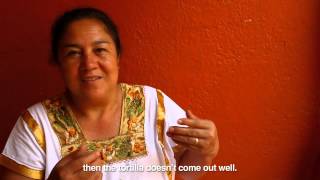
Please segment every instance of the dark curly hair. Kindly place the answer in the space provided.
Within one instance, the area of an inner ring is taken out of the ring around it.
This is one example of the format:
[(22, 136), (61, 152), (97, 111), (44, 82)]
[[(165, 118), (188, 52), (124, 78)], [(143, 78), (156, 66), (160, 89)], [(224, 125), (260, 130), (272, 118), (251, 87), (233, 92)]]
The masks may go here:
[(58, 17), (52, 26), (51, 35), (51, 47), (52, 59), (54, 64), (59, 64), (58, 55), (58, 48), (60, 41), (69, 25), (73, 22), (78, 20), (91, 18), (99, 21), (102, 22), (105, 26), (108, 32), (115, 44), (118, 57), (121, 53), (121, 45), (120, 38), (118, 32), (117, 27), (110, 17), (104, 12), (100, 10), (94, 8), (88, 7), (85, 8), (78, 8), (65, 12), (62, 16)]

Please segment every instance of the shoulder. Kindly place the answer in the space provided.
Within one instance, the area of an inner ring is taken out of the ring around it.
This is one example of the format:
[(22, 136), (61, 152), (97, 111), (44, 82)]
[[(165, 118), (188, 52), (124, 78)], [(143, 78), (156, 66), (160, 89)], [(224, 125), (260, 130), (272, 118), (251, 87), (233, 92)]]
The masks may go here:
[(42, 119), (44, 115), (46, 115), (48, 110), (51, 108), (58, 107), (59, 107), (62, 105), (63, 97), (62, 95), (57, 95), (59, 96), (56, 96), (44, 99), (28, 107), (22, 114), (22, 116), (27, 112), (28, 112), (36, 119)]
[(22, 111), (20, 115), (20, 119), (24, 121), (29, 127), (31, 129), (35, 129), (33, 128), (38, 127), (43, 131), (50, 126), (49, 116), (51, 115), (50, 111), (57, 110), (60, 108), (63, 100), (63, 95), (58, 95), (60, 96), (56, 96), (44, 99), (30, 106), (23, 111)]

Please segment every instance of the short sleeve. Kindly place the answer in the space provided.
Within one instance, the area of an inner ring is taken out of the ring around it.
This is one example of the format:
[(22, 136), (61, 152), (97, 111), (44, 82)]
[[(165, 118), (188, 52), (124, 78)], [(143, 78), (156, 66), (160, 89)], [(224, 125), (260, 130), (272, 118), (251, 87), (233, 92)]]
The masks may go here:
[[(179, 124), (178, 125), (177, 121), (182, 118), (185, 118), (186, 116), (186, 112), (170, 98), (165, 94), (162, 91), (163, 96), (165, 111), (165, 123), (164, 132), (166, 133), (171, 126), (183, 126)], [(168, 142), (172, 149), (178, 145), (173, 141), (171, 137), (168, 137)]]
[(45, 161), (45, 149), (44, 134), (42, 129), (37, 122), (33, 118), (30, 113), (27, 111), (18, 118), (18, 119), (13, 129), (10, 134), (5, 146), (4, 150), (0, 156), (0, 165), (1, 165), (17, 173), (30, 178), (37, 179), (42, 179), (44, 175)]

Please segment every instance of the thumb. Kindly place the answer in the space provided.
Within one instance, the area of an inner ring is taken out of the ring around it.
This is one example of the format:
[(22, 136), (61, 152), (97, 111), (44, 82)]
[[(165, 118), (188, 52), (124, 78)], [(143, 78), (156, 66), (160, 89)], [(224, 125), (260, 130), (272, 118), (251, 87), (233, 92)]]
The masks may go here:
[(83, 145), (80, 145), (79, 149), (78, 147), (78, 152), (88, 152), (88, 145), (86, 144), (81, 144)]
[(197, 116), (193, 114), (191, 110), (187, 110), (186, 113), (187, 118), (194, 119), (199, 119), (199, 117), (197, 117)]

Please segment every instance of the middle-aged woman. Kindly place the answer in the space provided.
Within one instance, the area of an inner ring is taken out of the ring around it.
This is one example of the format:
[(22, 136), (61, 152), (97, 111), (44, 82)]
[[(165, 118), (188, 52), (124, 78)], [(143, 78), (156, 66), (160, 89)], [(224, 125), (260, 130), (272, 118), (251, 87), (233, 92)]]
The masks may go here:
[[(78, 8), (65, 13), (54, 23), (52, 31), (52, 52), (54, 61), (60, 70), (66, 86), (66, 92), (59, 96), (44, 100), (28, 108), (19, 118), (0, 157), (0, 163), (4, 168), (4, 179), (148, 179), (173, 179), (178, 176), (187, 179), (193, 179), (201, 176), (204, 172), (184, 172), (173, 169), (174, 165), (187, 166), (197, 166), (210, 165), (217, 153), (219, 145), (216, 128), (212, 121), (202, 119), (194, 115), (189, 111), (185, 112), (160, 90), (147, 86), (118, 83), (119, 65), (121, 46), (116, 26), (106, 14), (99, 10), (92, 8)], [(93, 167), (98, 167), (106, 164), (106, 169), (94, 171)]]

